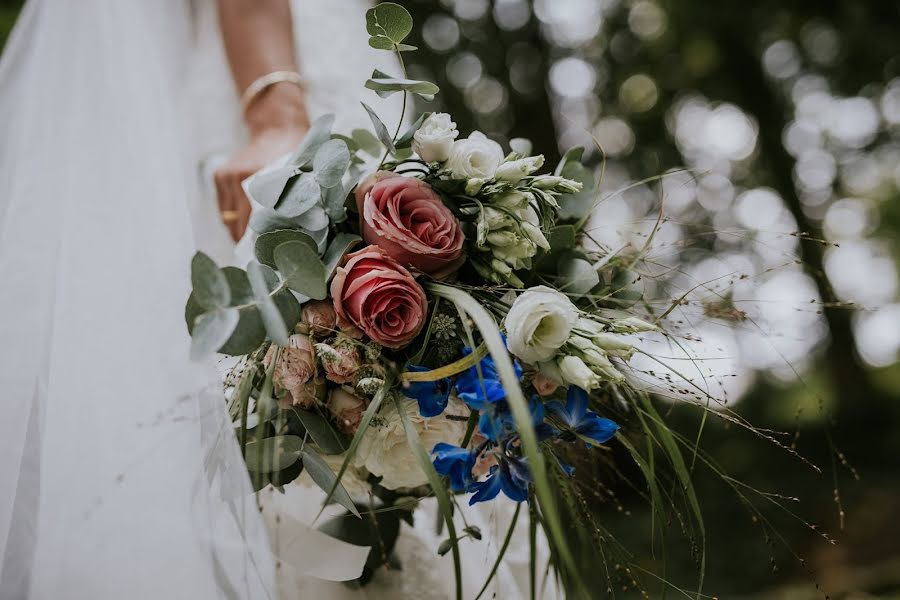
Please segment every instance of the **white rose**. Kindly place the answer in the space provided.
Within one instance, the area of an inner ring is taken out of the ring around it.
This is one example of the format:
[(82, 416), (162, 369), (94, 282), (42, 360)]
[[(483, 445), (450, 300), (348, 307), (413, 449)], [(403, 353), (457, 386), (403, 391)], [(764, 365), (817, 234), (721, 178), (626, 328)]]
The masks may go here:
[(446, 165), (453, 176), (459, 179), (489, 179), (493, 177), (504, 156), (501, 146), (478, 131), (474, 131), (467, 139), (455, 141), (452, 145)]
[(433, 113), (424, 121), (414, 135), (412, 144), (412, 148), (421, 159), (427, 162), (442, 162), (447, 160), (452, 146), (458, 135), (455, 123), (451, 120), (451, 116), (446, 113)]
[(495, 176), (497, 180), (506, 181), (510, 183), (516, 183), (525, 177), (532, 174), (543, 166), (544, 162), (544, 155), (539, 155), (505, 162), (498, 167)]
[[(420, 467), (409, 446), (401, 417), (393, 400), (386, 400), (386, 404), (364, 433), (355, 458), (355, 466), (367, 469), (370, 473), (384, 477), (379, 484), (388, 489), (415, 487), (427, 484), (427, 476)], [(429, 452), (439, 441), (457, 445), (461, 443), (465, 434), (469, 410), (461, 400), (451, 395), (446, 411), (439, 416), (428, 418), (420, 416), (417, 402), (407, 399), (401, 399), (400, 403), (418, 434), (425, 449)], [(451, 415), (462, 418), (458, 419), (447, 418)]]
[(576, 308), (564, 294), (545, 286), (538, 286), (529, 289), (517, 297), (506, 317), (506, 325), (509, 351), (527, 363), (535, 363), (549, 360), (567, 340), (578, 317)]
[(561, 375), (565, 383), (579, 387), (587, 391), (590, 391), (600, 386), (601, 379), (581, 358), (569, 355), (560, 360), (558, 364)]

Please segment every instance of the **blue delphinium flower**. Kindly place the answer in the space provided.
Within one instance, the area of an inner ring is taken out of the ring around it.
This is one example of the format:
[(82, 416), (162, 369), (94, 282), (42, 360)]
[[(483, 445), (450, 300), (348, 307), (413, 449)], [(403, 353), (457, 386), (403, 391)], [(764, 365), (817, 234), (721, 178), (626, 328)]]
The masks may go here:
[[(515, 434), (516, 430), (515, 421), (508, 404), (505, 400), (488, 406), (482, 411), (479, 420), (479, 430), (489, 441), (498, 442)], [(544, 422), (545, 412), (544, 403), (535, 395), (529, 401), (529, 409), (532, 419), (532, 423), (538, 436), (539, 441), (554, 436), (555, 430)]]
[(440, 474), (449, 477), (451, 489), (458, 492), (467, 491), (473, 483), (472, 470), (476, 461), (478, 451), (470, 451), (441, 441), (433, 447), (432, 454), (434, 458), (433, 464), (436, 471)]
[[(424, 382), (409, 382), (404, 385), (404, 395), (417, 401), (420, 414), (424, 417), (433, 417), (441, 414), (447, 406), (451, 389), (451, 383), (449, 378), (444, 378), (436, 381)], [(423, 372), (431, 370), (423, 366), (408, 364), (405, 369), (411, 372)]]
[[(475, 366), (469, 368), (460, 375), (455, 383), (458, 396), (474, 410), (482, 410), (488, 405), (493, 404), (505, 399), (507, 394), (498, 374), (494, 360), (491, 356), (486, 356)], [(522, 370), (516, 361), (513, 361), (516, 378), (521, 378)], [(463, 352), (465, 356), (471, 354), (472, 349), (467, 347)], [(479, 367), (482, 375), (479, 378)]]
[(595, 413), (588, 410), (588, 395), (586, 391), (575, 386), (570, 386), (567, 395), (567, 400), (565, 406), (560, 401), (554, 401), (547, 404), (546, 409), (563, 423), (573, 433), (593, 440), (598, 443), (605, 443), (614, 436), (619, 427), (616, 423), (609, 419), (600, 417)]
[(528, 485), (531, 481), (531, 475), (524, 457), (512, 456), (504, 452), (497, 465), (492, 467), (487, 478), (483, 481), (471, 484), (469, 489), (474, 492), (469, 501), (470, 505), (494, 499), (501, 491), (513, 501), (521, 502), (527, 499)]

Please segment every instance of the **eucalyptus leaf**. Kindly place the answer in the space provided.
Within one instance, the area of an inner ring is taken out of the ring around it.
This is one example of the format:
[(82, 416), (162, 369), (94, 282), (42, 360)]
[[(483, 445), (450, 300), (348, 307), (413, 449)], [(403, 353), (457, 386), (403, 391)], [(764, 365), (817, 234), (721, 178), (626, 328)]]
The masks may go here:
[(331, 188), (322, 188), (322, 200), (328, 220), (332, 223), (339, 223), (346, 220), (346, 211), (345, 204), (348, 193), (344, 186), (339, 185)]
[(331, 497), (355, 516), (360, 518), (360, 515), (352, 500), (344, 487), (337, 479), (335, 474), (324, 460), (316, 454), (305, 448), (302, 452), (302, 457), (305, 469), (316, 484), (324, 491), (334, 490)]
[(332, 114), (325, 114), (314, 120), (301, 143), (292, 156), (290, 162), (297, 166), (301, 166), (305, 165), (312, 160), (320, 146), (330, 139), (331, 131), (336, 117)]
[(380, 141), (367, 129), (358, 128), (353, 130), (351, 135), (353, 140), (355, 141), (361, 150), (374, 157), (379, 158), (382, 146)]
[(220, 308), (228, 305), (231, 299), (231, 295), (226, 278), (215, 262), (208, 256), (201, 252), (197, 252), (192, 259), (191, 268), (191, 279), (196, 302), (202, 307), (208, 309)]
[[(321, 204), (321, 197), (320, 202), (295, 219), (299, 226), (313, 238), (318, 239), (315, 233), (320, 230), (327, 230), (329, 223), (329, 217), (325, 210)], [(326, 190), (322, 189), (323, 194)]]
[(350, 164), (350, 153), (346, 143), (339, 139), (331, 139), (320, 146), (313, 159), (313, 166), (316, 180), (322, 188), (332, 188), (340, 185), (343, 176)]
[(581, 162), (583, 155), (584, 147), (580, 146), (575, 146), (566, 151), (557, 165), (554, 171), (554, 175), (561, 176), (566, 165), (572, 162)]
[(362, 102), (362, 105), (368, 114), (373, 124), (377, 137), (385, 147), (389, 149), (391, 153), (397, 152), (391, 135), (384, 124), (374, 111), (369, 106)]
[(248, 278), (254, 293), (263, 323), (268, 334), (272, 341), (282, 347), (288, 346), (288, 330), (280, 312), (271, 295), (278, 285), (278, 278), (276, 273), (268, 266), (255, 262), (250, 262), (247, 267)]
[(274, 260), (274, 252), (277, 246), (283, 243), (291, 241), (299, 241), (305, 243), (313, 250), (317, 252), (317, 245), (313, 238), (304, 232), (292, 229), (282, 229), (265, 233), (259, 236), (255, 243), (255, 252), (257, 260), (263, 264), (273, 268), (276, 266)]
[(238, 309), (234, 308), (224, 308), (205, 313), (196, 318), (193, 328), (190, 354), (191, 360), (200, 360), (213, 354), (217, 351), (228, 341), (238, 324), (240, 317)]
[(274, 260), (277, 267), (288, 286), (295, 291), (311, 298), (320, 300), (325, 298), (327, 294), (325, 278), (325, 268), (316, 251), (312, 250), (305, 242), (291, 241), (278, 245), (274, 252)]
[(276, 204), (281, 196), (290, 178), (294, 176), (297, 171), (296, 167), (292, 165), (283, 167), (253, 175), (247, 183), (247, 190), (250, 197), (253, 201), (267, 208), (273, 208)]
[(558, 263), (558, 279), (560, 291), (570, 294), (575, 294), (581, 296), (589, 293), (591, 289), (599, 283), (599, 275), (590, 262), (582, 258), (573, 255), (569, 255), (560, 259)]
[(368, 41), (369, 45), (374, 49), (387, 50), (394, 50), (394, 42), (389, 38), (383, 35), (376, 35), (370, 37)]
[(314, 442), (324, 454), (340, 454), (346, 451), (349, 444), (349, 442), (345, 435), (338, 431), (323, 417), (316, 412), (297, 408), (293, 408), (293, 412), (298, 418)]
[(436, 84), (426, 81), (397, 78), (391, 78), (380, 72), (376, 71), (371, 78), (366, 81), (365, 87), (376, 92), (380, 97), (385, 98), (397, 92), (408, 92), (416, 94), (428, 101), (433, 100), (435, 95), (441, 90)]
[(414, 123), (410, 125), (404, 133), (396, 140), (395, 145), (398, 148), (405, 148), (410, 146), (415, 134), (421, 126), (424, 121), (433, 113), (430, 112), (424, 112), (418, 117)]
[(342, 232), (336, 235), (329, 245), (324, 255), (323, 260), (325, 267), (326, 281), (330, 280), (340, 263), (344, 255), (354, 246), (363, 239), (357, 235)]
[(288, 435), (281, 435), (267, 438), (261, 441), (250, 442), (246, 445), (245, 454), (245, 461), (250, 471), (268, 473), (277, 472), (292, 466), (300, 457), (303, 446), (303, 440), (300, 436)]
[(275, 207), (277, 212), (288, 218), (297, 218), (311, 209), (319, 202), (320, 196), (319, 185), (313, 173), (302, 173), (290, 181)]
[(398, 4), (390, 2), (384, 2), (366, 11), (366, 29), (370, 36), (377, 37), (386, 37), (395, 44), (400, 44), (411, 33), (413, 26), (413, 20), (409, 12)]
[(270, 208), (256, 206), (253, 211), (249, 223), (250, 229), (259, 234), (282, 229), (297, 229), (299, 226), (296, 219), (289, 218), (282, 215)]
[[(219, 349), (220, 353), (230, 355), (242, 355), (250, 353), (260, 345), (265, 339), (266, 334), (259, 311), (252, 304), (254, 300), (253, 293), (246, 272), (236, 267), (226, 266), (221, 269), (228, 283), (231, 295), (230, 306), (235, 307), (240, 306), (240, 317), (237, 327), (226, 343)], [(192, 335), (196, 319), (205, 311), (196, 301), (195, 295), (191, 293), (185, 308), (185, 317), (188, 330)], [(279, 297), (283, 294), (291, 294), (286, 290), (276, 296), (276, 302), (280, 304)]]

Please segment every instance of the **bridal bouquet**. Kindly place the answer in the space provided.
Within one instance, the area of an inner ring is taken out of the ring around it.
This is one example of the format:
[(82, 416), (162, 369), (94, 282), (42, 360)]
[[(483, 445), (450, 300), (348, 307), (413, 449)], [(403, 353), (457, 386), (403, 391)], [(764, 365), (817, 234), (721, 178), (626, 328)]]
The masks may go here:
[[(610, 416), (630, 406), (653, 432), (674, 465), (680, 493), (696, 505), (676, 443), (646, 397), (626, 379), (633, 334), (658, 329), (650, 317), (623, 310), (629, 257), (611, 257), (584, 246), (583, 227), (594, 204), (593, 180), (575, 149), (550, 171), (525, 140), (514, 140), (508, 150), (476, 130), (462, 138), (450, 114), (425, 112), (407, 130), (398, 125), (394, 134), (366, 104), (373, 131), (331, 132), (332, 116), (318, 118), (299, 148), (286, 161), (252, 177), (245, 185), (256, 206), (252, 220), (256, 259), (243, 268), (219, 267), (201, 252), (194, 257), (186, 318), (195, 359), (218, 353), (240, 357), (226, 381), (227, 402), (255, 488), (287, 486), (304, 472), (351, 515), (322, 525), (331, 535), (387, 549), (371, 553), (368, 574), (388, 557), (398, 528), (384, 525), (387, 519), (407, 518), (420, 498), (435, 496), (448, 537), (440, 552), (453, 552), (458, 590), (461, 577), (458, 540), (482, 536), (475, 526), (459, 529), (453, 518), (455, 504), (489, 502), (500, 494), (529, 506), (532, 522), (544, 529), (551, 549), (552, 565), (567, 590), (582, 590), (583, 576), (573, 524), (587, 519), (573, 462), (587, 463), (616, 437), (645, 472), (651, 492), (658, 487), (651, 457), (628, 442)], [(396, 4), (384, 3), (366, 13), (371, 47), (401, 54), (415, 49), (404, 42), (413, 25), (408, 12)], [(381, 96), (415, 94), (430, 100), (439, 90), (436, 85), (375, 71), (365, 86)]]

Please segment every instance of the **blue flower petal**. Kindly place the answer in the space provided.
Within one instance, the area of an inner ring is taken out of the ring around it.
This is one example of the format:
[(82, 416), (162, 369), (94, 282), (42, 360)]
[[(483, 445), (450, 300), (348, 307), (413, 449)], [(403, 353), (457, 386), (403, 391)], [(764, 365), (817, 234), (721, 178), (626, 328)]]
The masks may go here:
[(501, 465), (499, 478), (501, 483), (501, 487), (505, 495), (514, 501), (521, 502), (527, 499), (527, 487), (528, 481), (522, 473), (517, 472), (517, 467), (507, 463)]
[(476, 460), (473, 453), (462, 448), (441, 442), (434, 446), (432, 453), (434, 457), (433, 464), (435, 469), (438, 473), (449, 477), (451, 488), (455, 491), (465, 491), (473, 481), (471, 472)]
[[(442, 414), (448, 403), (451, 386), (450, 379), (446, 378), (431, 382), (410, 382), (404, 385), (404, 396), (417, 400), (420, 414), (425, 417), (433, 417)], [(421, 372), (431, 370), (423, 366), (408, 364), (406, 370), (414, 372)]]
[(588, 408), (588, 395), (586, 391), (576, 386), (570, 386), (567, 395), (566, 411), (573, 422), (579, 422), (585, 415)]
[(492, 467), (490, 476), (485, 481), (472, 483), (469, 490), (475, 491), (469, 501), (469, 505), (473, 505), (477, 503), (492, 500), (498, 495), (501, 489), (501, 484), (500, 477), (494, 476), (498, 467)]
[(605, 443), (614, 436), (619, 427), (615, 422), (609, 419), (600, 417), (589, 411), (575, 428), (576, 433), (594, 440), (599, 443)]

